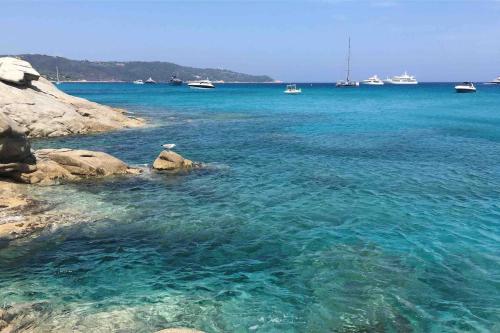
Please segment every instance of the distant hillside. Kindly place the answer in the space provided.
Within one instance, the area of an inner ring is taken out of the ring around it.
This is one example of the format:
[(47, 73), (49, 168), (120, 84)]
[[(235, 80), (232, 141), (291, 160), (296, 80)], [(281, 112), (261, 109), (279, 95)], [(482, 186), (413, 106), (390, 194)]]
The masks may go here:
[(133, 81), (139, 79), (145, 80), (150, 77), (159, 82), (164, 82), (168, 81), (174, 72), (181, 79), (185, 81), (208, 77), (211, 80), (223, 80), (227, 82), (269, 82), (274, 80), (268, 76), (262, 75), (257, 76), (245, 74), (223, 69), (199, 68), (187, 67), (167, 62), (142, 62), (138, 61), (124, 62), (116, 62), (112, 61), (108, 62), (80, 60), (72, 60), (61, 57), (33, 54), (16, 55), (31, 63), (33, 67), (37, 70), (45, 77), (51, 80), (55, 80), (56, 76), (56, 67), (58, 67), (61, 81), (66, 80), (71, 81), (76, 80), (99, 81)]

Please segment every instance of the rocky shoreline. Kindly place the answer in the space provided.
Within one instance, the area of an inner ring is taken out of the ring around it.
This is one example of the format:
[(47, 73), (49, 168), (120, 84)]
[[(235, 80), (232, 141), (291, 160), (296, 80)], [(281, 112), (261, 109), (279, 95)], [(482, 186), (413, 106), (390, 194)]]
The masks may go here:
[[(28, 193), (27, 187), (35, 185), (55, 185), (87, 179), (140, 174), (143, 169), (131, 167), (124, 162), (104, 152), (63, 148), (31, 150), (30, 138), (38, 138), (102, 132), (146, 125), (144, 120), (126, 115), (124, 110), (116, 109), (65, 94), (45, 79), (25, 61), (13, 58), (0, 58), (0, 247), (6, 246), (12, 241), (35, 235), (59, 222), (68, 220), (67, 216), (51, 208), (50, 204), (34, 200)], [(201, 166), (167, 149), (160, 153), (153, 165), (154, 170), (166, 171), (187, 170)]]
[[(129, 166), (124, 162), (104, 152), (67, 149), (40, 149), (32, 152), (30, 138), (38, 138), (95, 133), (144, 126), (144, 120), (127, 115), (126, 111), (105, 106), (65, 94), (39, 75), (27, 62), (13, 58), (0, 58), (0, 250), (15, 242), (28, 240), (56, 226), (73, 221), (85, 221), (85, 216), (58, 210), (54, 203), (35, 199), (30, 194), (30, 187), (37, 186), (56, 185), (84, 180), (121, 175), (139, 175), (143, 169)], [(0, 305), (0, 333), (7, 333), (31, 331), (29, 327), (45, 306), (41, 303), (28, 304)], [(153, 169), (168, 172), (197, 168), (202, 165), (186, 159), (169, 149), (163, 150), (153, 164)], [(184, 328), (173, 328), (160, 331), (166, 333), (196, 333), (201, 331)]]

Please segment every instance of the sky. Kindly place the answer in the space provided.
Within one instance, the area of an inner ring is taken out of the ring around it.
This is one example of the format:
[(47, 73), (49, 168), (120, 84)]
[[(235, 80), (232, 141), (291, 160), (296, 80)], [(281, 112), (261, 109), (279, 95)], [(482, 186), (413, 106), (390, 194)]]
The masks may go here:
[(500, 0), (433, 0), (357, 0), (219, 1), (200, 0), (196, 1), (75, 1), (71, 0), (47, 1), (0, 0), (0, 26), (5, 28), (0, 43), (0, 54), (38, 53), (61, 56), (73, 59), (129, 61), (168, 61), (187, 66), (221, 68), (252, 74), (266, 74), (278, 80), (302, 82), (331, 82), (343, 78), (346, 72), (347, 40), (351, 37), (352, 49), (351, 58), (353, 79), (361, 80), (374, 74), (384, 77), (400, 74), (405, 70), (416, 76), (419, 81), (481, 81), (490, 80), (500, 75)]

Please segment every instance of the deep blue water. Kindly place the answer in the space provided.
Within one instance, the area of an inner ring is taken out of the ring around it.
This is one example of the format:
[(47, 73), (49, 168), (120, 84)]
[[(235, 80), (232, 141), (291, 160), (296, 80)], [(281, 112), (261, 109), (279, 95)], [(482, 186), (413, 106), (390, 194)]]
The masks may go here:
[(500, 332), (500, 87), (479, 85), (477, 94), (454, 94), (453, 84), (423, 84), (414, 87), (394, 86), (335, 89), (330, 85), (302, 84), (303, 95), (289, 96), (282, 93), (283, 85), (221, 85), (212, 91), (197, 91), (164, 85), (140, 86), (129, 84), (62, 84), (63, 91), (98, 102), (128, 109), (150, 121), (150, 127), (99, 135), (35, 141), (35, 147), (75, 147), (104, 150), (134, 165), (151, 164), (164, 143), (176, 142), (178, 152), (190, 159), (209, 163), (209, 168), (175, 176), (148, 172), (141, 176), (38, 189), (33, 193), (60, 202), (60, 209), (82, 210), (90, 221), (68, 224), (32, 242), (0, 250), (0, 306), (28, 302), (45, 302), (31, 327), (38, 331), (152, 332), (166, 327), (187, 326), (211, 332)]

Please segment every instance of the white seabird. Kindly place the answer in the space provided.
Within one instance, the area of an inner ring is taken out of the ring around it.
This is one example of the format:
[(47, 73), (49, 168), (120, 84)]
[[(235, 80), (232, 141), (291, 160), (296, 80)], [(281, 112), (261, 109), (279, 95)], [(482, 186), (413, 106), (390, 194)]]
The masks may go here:
[(176, 145), (177, 144), (163, 144), (162, 147), (168, 150), (169, 150), (173, 149)]

